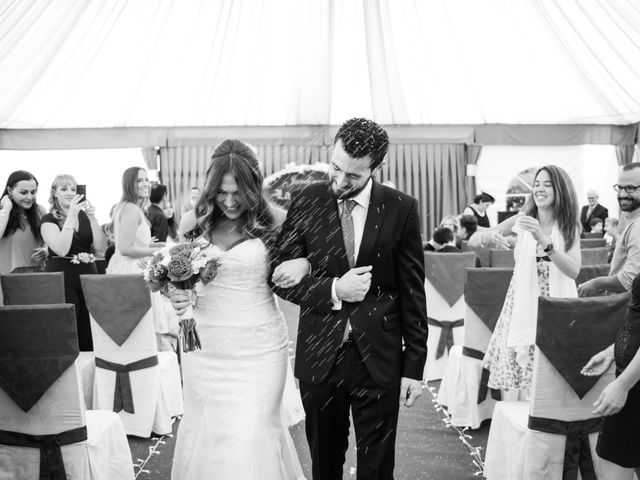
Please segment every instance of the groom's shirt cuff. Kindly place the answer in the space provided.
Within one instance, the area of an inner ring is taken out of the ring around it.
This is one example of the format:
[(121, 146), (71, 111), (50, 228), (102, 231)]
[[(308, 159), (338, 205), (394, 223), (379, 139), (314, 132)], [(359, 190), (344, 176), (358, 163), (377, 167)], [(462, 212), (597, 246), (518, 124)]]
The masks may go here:
[(331, 292), (332, 310), (341, 310), (342, 306), (342, 302), (337, 296), (336, 289), (335, 285), (336, 285), (337, 278), (334, 278), (331, 287)]

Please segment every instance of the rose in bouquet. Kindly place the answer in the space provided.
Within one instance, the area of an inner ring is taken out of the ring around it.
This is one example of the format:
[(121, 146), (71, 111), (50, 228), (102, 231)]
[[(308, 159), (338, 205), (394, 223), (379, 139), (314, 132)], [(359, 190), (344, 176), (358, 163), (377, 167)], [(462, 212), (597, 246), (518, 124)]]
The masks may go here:
[(145, 264), (144, 272), (144, 279), (147, 286), (150, 290), (155, 292), (159, 291), (166, 294), (173, 288), (184, 290), (188, 293), (191, 303), (185, 312), (180, 315), (180, 333), (184, 351), (189, 352), (201, 348), (201, 343), (197, 330), (192, 307), (195, 299), (194, 288), (198, 282), (205, 285), (214, 279), (220, 265), (219, 258), (208, 258), (203, 249), (203, 245), (197, 242), (179, 244), (162, 248), (155, 253), (151, 260)]

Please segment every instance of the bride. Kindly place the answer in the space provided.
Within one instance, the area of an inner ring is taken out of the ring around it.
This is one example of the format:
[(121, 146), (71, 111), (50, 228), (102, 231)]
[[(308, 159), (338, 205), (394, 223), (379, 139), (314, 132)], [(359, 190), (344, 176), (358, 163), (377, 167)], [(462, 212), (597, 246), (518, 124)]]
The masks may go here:
[[(262, 176), (256, 156), (247, 145), (237, 140), (226, 140), (216, 147), (206, 177), (206, 185), (192, 217), (183, 219), (182, 226), (190, 223), (193, 228), (187, 235), (203, 245), (208, 256), (219, 258), (220, 266), (214, 280), (198, 290), (194, 312), (203, 349), (183, 354), (184, 398), (184, 414), (179, 427), (172, 471), (172, 480), (224, 479), (269, 480), (296, 480), (304, 478), (292, 440), (283, 420), (282, 400), (288, 364), (288, 335), (286, 323), (267, 282), (269, 271), (269, 250), (276, 228), (274, 216), (262, 192)], [(185, 310), (190, 300), (186, 292), (177, 290), (171, 298), (178, 314)]]

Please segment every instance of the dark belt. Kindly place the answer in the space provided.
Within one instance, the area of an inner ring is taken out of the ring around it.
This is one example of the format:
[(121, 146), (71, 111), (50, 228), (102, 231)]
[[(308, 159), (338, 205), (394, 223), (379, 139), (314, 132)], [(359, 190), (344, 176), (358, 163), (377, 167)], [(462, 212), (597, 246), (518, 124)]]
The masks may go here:
[(441, 328), (440, 336), (436, 354), (436, 359), (440, 358), (444, 355), (445, 347), (448, 352), (454, 344), (453, 333), (453, 328), (459, 327), (464, 325), (464, 320), (446, 321), (438, 321), (428, 316), (428, 325), (436, 326)]
[[(489, 392), (491, 393), (491, 398), (497, 400), (501, 400), (501, 393), (499, 389), (488, 388), (488, 383), (490, 372), (487, 368), (482, 368), (482, 371), (477, 400), (477, 404), (481, 403), (486, 399)], [(478, 350), (463, 346), (462, 355), (482, 361), (485, 354)]]
[(592, 459), (589, 440), (589, 434), (600, 431), (603, 419), (601, 417), (586, 420), (568, 421), (538, 417), (529, 416), (528, 425), (530, 429), (553, 434), (565, 435), (566, 439), (562, 480), (577, 480), (579, 469), (583, 480), (597, 480)]
[(109, 362), (100, 358), (95, 357), (95, 366), (101, 368), (116, 372), (116, 381), (114, 393), (114, 398), (113, 411), (116, 412), (124, 411), (131, 414), (135, 413), (133, 401), (129, 372), (145, 369), (158, 365), (158, 357), (156, 355), (125, 365)]
[(57, 434), (43, 435), (34, 435), (23, 433), (0, 430), (0, 444), (12, 446), (35, 448), (39, 448), (40, 452), (40, 467), (38, 480), (67, 480), (62, 454), (60, 447), (66, 445), (82, 442), (87, 440), (87, 428), (84, 426), (78, 428), (62, 432)]

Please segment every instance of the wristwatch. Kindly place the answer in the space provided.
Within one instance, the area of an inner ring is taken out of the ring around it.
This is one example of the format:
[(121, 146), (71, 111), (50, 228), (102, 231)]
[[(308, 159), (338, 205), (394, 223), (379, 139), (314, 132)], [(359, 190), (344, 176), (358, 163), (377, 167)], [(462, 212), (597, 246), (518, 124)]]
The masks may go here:
[(551, 255), (554, 253), (555, 253), (555, 248), (553, 243), (550, 243), (543, 249), (544, 253), (545, 253), (550, 256)]

